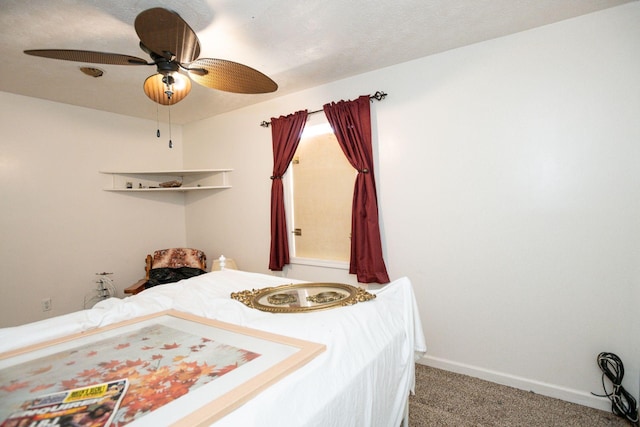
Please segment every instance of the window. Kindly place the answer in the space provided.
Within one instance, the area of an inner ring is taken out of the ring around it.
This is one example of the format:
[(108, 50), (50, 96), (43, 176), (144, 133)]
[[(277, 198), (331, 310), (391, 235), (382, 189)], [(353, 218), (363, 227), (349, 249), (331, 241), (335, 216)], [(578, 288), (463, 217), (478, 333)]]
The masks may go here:
[(303, 135), (293, 159), (285, 176), (286, 205), (288, 228), (292, 233), (290, 240), (291, 263), (319, 265), (343, 268), (348, 268), (350, 254), (351, 210), (356, 172), (346, 158), (324, 116), (319, 119), (309, 117)]

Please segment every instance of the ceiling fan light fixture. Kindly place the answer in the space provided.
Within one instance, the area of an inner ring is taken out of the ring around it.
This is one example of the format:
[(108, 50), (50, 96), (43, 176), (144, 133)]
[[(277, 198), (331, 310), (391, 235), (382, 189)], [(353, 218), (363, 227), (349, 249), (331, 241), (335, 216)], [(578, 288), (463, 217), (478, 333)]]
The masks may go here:
[(189, 78), (179, 73), (168, 73), (164, 74), (158, 73), (147, 78), (144, 83), (143, 90), (148, 97), (155, 102), (162, 105), (174, 105), (186, 97), (189, 93), (191, 89), (191, 82)]

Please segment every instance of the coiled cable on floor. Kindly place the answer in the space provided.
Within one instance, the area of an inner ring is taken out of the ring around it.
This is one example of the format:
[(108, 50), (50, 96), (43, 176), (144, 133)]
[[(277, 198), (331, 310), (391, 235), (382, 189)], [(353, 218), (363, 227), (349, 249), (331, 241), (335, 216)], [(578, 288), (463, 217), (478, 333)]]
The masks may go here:
[[(620, 358), (615, 354), (606, 352), (602, 352), (597, 357), (597, 363), (602, 371), (602, 382), (605, 393), (604, 395), (593, 394), (600, 397), (607, 397), (612, 403), (612, 411), (615, 415), (626, 418), (633, 423), (638, 423), (638, 411), (636, 401), (633, 396), (622, 387), (622, 381), (624, 374), (624, 367)], [(613, 390), (609, 393), (605, 384), (605, 376), (609, 379), (613, 386)]]

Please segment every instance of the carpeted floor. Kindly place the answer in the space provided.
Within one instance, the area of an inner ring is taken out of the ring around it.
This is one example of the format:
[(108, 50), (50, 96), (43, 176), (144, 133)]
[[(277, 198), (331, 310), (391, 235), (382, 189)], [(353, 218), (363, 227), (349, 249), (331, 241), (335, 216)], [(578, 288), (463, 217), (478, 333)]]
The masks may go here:
[(611, 413), (575, 404), (471, 377), (420, 365), (416, 365), (416, 394), (410, 397), (410, 427), (428, 426), (433, 427), (495, 426), (504, 427), (508, 426), (545, 427), (555, 426), (562, 427), (594, 427), (613, 426), (632, 427), (632, 423)]

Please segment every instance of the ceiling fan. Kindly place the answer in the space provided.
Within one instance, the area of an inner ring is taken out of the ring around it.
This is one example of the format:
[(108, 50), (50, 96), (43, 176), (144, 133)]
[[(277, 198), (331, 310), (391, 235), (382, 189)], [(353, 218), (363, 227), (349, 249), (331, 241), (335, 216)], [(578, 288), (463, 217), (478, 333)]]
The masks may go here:
[(144, 83), (143, 90), (150, 99), (162, 105), (172, 105), (183, 99), (191, 91), (191, 80), (209, 88), (235, 93), (252, 94), (275, 92), (278, 87), (274, 81), (262, 73), (248, 66), (227, 60), (208, 58), (198, 58), (200, 53), (200, 44), (197, 36), (191, 28), (176, 12), (158, 7), (143, 11), (135, 19), (134, 26), (140, 41), (140, 48), (150, 56), (151, 62), (137, 57), (121, 54), (81, 50), (51, 49), (25, 50), (26, 54), (42, 57), (80, 62), (116, 65), (156, 65), (157, 73), (147, 78)]

